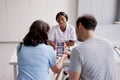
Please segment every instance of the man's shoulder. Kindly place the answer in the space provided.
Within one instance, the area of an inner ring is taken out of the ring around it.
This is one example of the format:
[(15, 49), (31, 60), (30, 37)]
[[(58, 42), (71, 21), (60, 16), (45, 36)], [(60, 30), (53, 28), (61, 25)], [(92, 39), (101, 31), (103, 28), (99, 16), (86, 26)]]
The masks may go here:
[(81, 44), (83, 43), (79, 44), (73, 48), (73, 50), (78, 52), (84, 49), (82, 48), (85, 47)]

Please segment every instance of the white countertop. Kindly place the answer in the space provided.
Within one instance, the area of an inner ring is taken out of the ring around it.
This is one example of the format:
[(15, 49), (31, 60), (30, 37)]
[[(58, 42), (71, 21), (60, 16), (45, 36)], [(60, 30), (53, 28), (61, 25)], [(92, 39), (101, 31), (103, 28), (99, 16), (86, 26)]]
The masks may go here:
[(13, 54), (9, 62), (10, 65), (17, 65), (17, 57), (16, 53), (17, 55), (16, 49), (13, 53)]

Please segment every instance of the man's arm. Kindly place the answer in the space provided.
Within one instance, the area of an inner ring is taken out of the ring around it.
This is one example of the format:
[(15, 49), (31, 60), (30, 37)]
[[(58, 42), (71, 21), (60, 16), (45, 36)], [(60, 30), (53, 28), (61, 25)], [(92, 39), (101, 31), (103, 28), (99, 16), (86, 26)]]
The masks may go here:
[(79, 54), (78, 50), (75, 48), (74, 47), (71, 53), (70, 61), (69, 68), (69, 80), (80, 80), (81, 73), (82, 67), (82, 63), (81, 65), (82, 61)]
[(69, 80), (80, 80), (80, 72), (78, 72), (70, 71), (69, 74)]

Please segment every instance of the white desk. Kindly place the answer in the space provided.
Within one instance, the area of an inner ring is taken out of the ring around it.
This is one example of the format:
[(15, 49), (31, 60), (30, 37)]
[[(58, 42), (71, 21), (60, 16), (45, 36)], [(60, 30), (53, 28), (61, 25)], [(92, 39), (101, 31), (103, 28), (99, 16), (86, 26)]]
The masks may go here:
[(13, 65), (14, 79), (15, 80), (16, 80), (17, 76), (17, 59), (16, 50), (15, 50), (9, 62), (10, 65)]

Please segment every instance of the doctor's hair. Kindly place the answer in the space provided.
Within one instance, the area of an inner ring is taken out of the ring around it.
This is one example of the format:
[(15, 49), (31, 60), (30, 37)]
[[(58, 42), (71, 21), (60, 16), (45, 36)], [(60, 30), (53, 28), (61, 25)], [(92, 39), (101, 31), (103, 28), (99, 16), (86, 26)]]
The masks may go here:
[(42, 44), (43, 43), (47, 44), (48, 39), (48, 35), (47, 34), (50, 28), (49, 24), (48, 24), (45, 22), (41, 20), (38, 20), (34, 21), (30, 27), (29, 31), (26, 36), (25, 36), (23, 40), (23, 44), (26, 46), (37, 46), (38, 44)]
[(63, 16), (67, 19), (65, 20), (68, 21), (68, 15), (64, 12), (58, 12), (56, 16), (56, 22), (59, 16)]
[(94, 31), (96, 27), (97, 23), (97, 22), (94, 16), (89, 14), (85, 14), (85, 15), (79, 17), (76, 22), (76, 26), (78, 27), (80, 22), (84, 27), (86, 30), (93, 30)]

